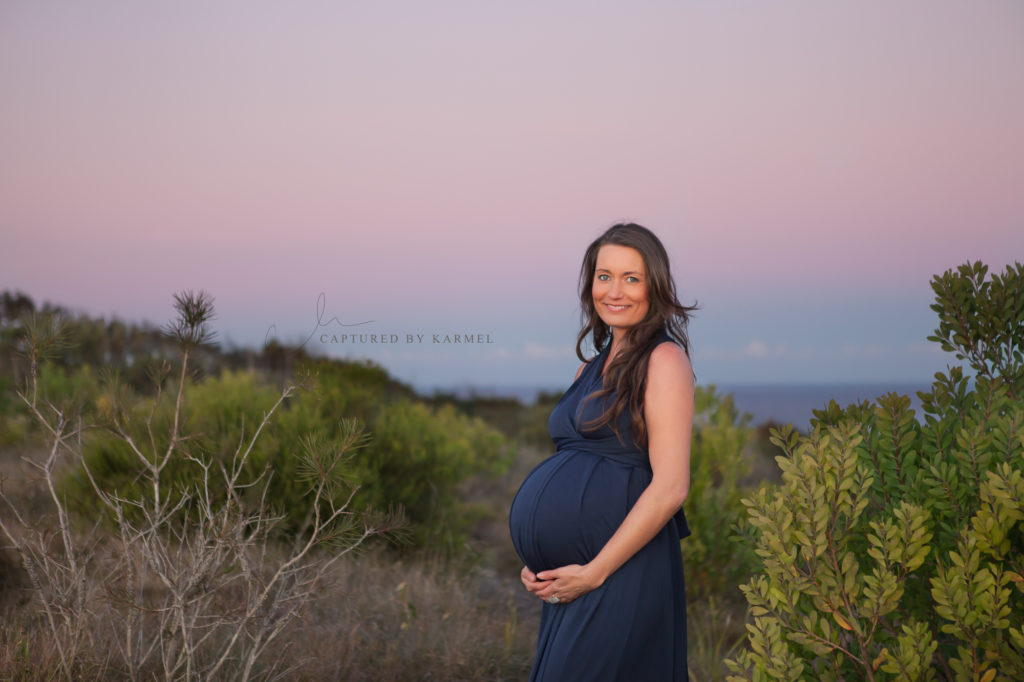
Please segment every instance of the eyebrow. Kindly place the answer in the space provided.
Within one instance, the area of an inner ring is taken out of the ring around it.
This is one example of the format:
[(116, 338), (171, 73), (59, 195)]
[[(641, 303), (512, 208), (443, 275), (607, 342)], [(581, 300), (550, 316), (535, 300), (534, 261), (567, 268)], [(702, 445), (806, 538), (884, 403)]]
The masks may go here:
[[(632, 274), (641, 275), (643, 274), (637, 271), (627, 271), (627, 272), (622, 273), (626, 275)], [(611, 271), (603, 268), (597, 268), (596, 271), (599, 272), (606, 272), (611, 273)]]

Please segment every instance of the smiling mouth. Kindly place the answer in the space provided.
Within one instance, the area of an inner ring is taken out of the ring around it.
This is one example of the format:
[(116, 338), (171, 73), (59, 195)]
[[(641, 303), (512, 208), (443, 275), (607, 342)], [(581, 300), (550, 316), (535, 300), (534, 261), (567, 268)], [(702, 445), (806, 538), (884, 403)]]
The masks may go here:
[(608, 309), (612, 312), (620, 312), (626, 309), (631, 306), (625, 305), (617, 306), (610, 304), (605, 304)]

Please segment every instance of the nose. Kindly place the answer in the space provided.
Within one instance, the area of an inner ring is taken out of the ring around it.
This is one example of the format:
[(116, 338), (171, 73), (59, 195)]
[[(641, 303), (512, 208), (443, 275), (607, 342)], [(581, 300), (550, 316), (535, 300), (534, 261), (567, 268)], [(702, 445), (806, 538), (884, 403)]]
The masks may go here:
[(621, 285), (617, 280), (613, 280), (610, 285), (609, 292), (609, 297), (615, 299), (619, 298), (621, 295)]

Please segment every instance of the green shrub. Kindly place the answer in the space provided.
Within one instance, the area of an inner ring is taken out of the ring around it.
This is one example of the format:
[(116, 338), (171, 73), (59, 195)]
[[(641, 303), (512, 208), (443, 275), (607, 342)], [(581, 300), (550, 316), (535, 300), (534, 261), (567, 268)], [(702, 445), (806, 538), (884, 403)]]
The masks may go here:
[(920, 425), (907, 397), (893, 393), (841, 409), (834, 401), (814, 415), (811, 434), (802, 437), (789, 427), (773, 430), (773, 441), (786, 451), (778, 459), (784, 481), (778, 487), (764, 487), (745, 501), (763, 571), (741, 587), (749, 602), (748, 649), (727, 663), (736, 676), (729, 679), (891, 679), (1024, 680), (1024, 409), (1021, 400), (1024, 329), (1024, 281), (1019, 263), (985, 282), (987, 268), (976, 262), (932, 279), (941, 326), (932, 338), (976, 370), (972, 387), (959, 366), (937, 374), (930, 392), (919, 392), (926, 423)]
[(370, 423), (381, 405), (402, 398), (413, 398), (416, 394), (406, 386), (395, 381), (384, 368), (370, 362), (341, 361), (319, 358), (302, 361), (298, 366), (297, 373), (317, 375), (316, 389), (298, 396), (300, 402), (317, 404), (319, 410), (329, 418), (336, 421), (341, 414)]
[[(177, 448), (200, 459), (227, 463), (241, 444), (252, 439), (252, 431), (280, 396), (274, 388), (260, 384), (254, 373), (228, 370), (217, 377), (186, 384), (180, 419), (180, 429), (189, 436)], [(86, 464), (102, 490), (135, 500), (148, 498), (151, 487), (140, 474), (140, 462), (130, 443), (112, 430), (96, 430), (85, 439), (82, 454)], [(131, 440), (147, 453), (164, 453), (169, 446), (175, 407), (165, 388), (161, 397), (137, 396), (122, 383), (117, 401), (125, 411), (118, 416)], [(160, 478), (172, 496), (198, 480), (202, 472), (200, 467), (183, 456), (169, 458)], [(77, 514), (95, 507), (95, 494), (83, 470), (75, 468), (61, 481), (69, 506)], [(251, 478), (260, 472), (276, 442), (272, 430), (256, 441), (245, 473)], [(111, 419), (114, 394), (98, 397), (98, 414), (101, 419)], [(291, 506), (281, 497), (270, 497), (284, 507)], [(129, 506), (125, 512), (131, 516), (133, 507)], [(214, 478), (215, 485), (223, 482)]]
[(744, 451), (753, 434), (749, 424), (752, 416), (747, 413), (739, 414), (731, 395), (718, 393), (714, 385), (696, 389), (693, 434), (691, 441), (691, 486), (684, 506), (692, 535), (681, 542), (688, 591), (692, 600), (711, 593), (718, 595), (735, 591), (735, 585), (753, 571), (755, 557), (750, 547), (736, 541), (725, 531), (740, 523), (745, 513), (741, 499), (746, 491), (739, 485), (751, 467)]
[[(49, 360), (39, 362), (37, 379), (39, 399), (51, 402), (58, 408), (73, 413), (81, 412), (90, 413), (94, 411), (102, 391), (100, 380), (93, 368), (87, 364), (72, 368), (63, 367)], [(0, 447), (11, 446), (26, 446), (41, 440), (44, 436), (30, 418), (28, 408), (15, 391), (25, 392), (26, 385), (15, 386), (9, 377), (0, 377)]]
[[(460, 546), (470, 530), (472, 516), (457, 495), (458, 486), (474, 475), (498, 475), (509, 468), (515, 452), (503, 436), (479, 418), (467, 417), (448, 404), (433, 408), (405, 396), (404, 392), (395, 389), (383, 369), (353, 364), (323, 363), (314, 367), (318, 375), (315, 389), (297, 397), (289, 408), (279, 415), (275, 449), (268, 451), (278, 478), (295, 479), (289, 463), (295, 461), (288, 454), (299, 434), (315, 432), (327, 438), (337, 438), (340, 416), (355, 417), (366, 424), (371, 436), (367, 444), (353, 452), (348, 479), (360, 488), (353, 502), (357, 508), (401, 509), (409, 522), (415, 547), (443, 543), (450, 548)], [(278, 480), (280, 499), (294, 499), (299, 492), (288, 488), (290, 483)]]
[(355, 475), (362, 485), (358, 498), (364, 505), (379, 509), (400, 506), (415, 529), (414, 538), (418, 544), (438, 544), (447, 549), (457, 548), (468, 534), (472, 519), (456, 495), (458, 485), (473, 474), (482, 473), (497, 475), (506, 472), (514, 456), (514, 448), (510, 447), (503, 436), (479, 418), (465, 417), (449, 403), (434, 409), (417, 402), (400, 400), (383, 407), (372, 424), (373, 440), (355, 461)]
[[(270, 426), (260, 435), (244, 465), (243, 476), (252, 480), (266, 468), (272, 472), (266, 496), (277, 512), (287, 515), (282, 527), (294, 533), (302, 531), (311, 509), (301, 469), (306, 454), (345, 437), (344, 419), (354, 418), (367, 425), (371, 435), (364, 445), (350, 449), (343, 478), (350, 485), (331, 492), (332, 501), (340, 506), (356, 486), (360, 488), (352, 501), (355, 509), (404, 510), (417, 546), (444, 539), (448, 545), (458, 546), (468, 533), (470, 520), (456, 495), (457, 485), (475, 473), (500, 473), (511, 461), (512, 452), (501, 435), (479, 419), (470, 419), (446, 405), (434, 410), (402, 398), (387, 402), (387, 378), (382, 369), (321, 363), (312, 388), (293, 397), (276, 412)], [(254, 372), (224, 370), (220, 375), (186, 385), (181, 426), (190, 436), (180, 449), (205, 461), (229, 462), (237, 448), (251, 439), (254, 428), (279, 397), (276, 389), (260, 381)], [(139, 478), (139, 463), (129, 444), (113, 432), (98, 432), (89, 437), (83, 451), (86, 462), (101, 488), (134, 499), (150, 494)], [(129, 402), (129, 415), (123, 420), (134, 443), (150, 443), (151, 436), (158, 452), (167, 450), (174, 405), (165, 398), (137, 397)], [(197, 481), (202, 467), (182, 457), (173, 457), (160, 475), (170, 490), (183, 490)], [(93, 491), (82, 471), (76, 471), (63, 483), (71, 508), (82, 512), (93, 505)], [(102, 408), (112, 403), (110, 398), (98, 400)]]

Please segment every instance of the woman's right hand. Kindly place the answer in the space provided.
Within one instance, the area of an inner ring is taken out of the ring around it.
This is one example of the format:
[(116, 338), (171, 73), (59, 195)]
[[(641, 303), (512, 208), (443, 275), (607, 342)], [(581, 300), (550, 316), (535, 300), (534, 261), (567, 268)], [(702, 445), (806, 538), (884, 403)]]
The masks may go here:
[(536, 576), (528, 567), (524, 566), (521, 572), (521, 580), (528, 591), (535, 593), (539, 590), (543, 589), (548, 583), (548, 581), (538, 580)]

